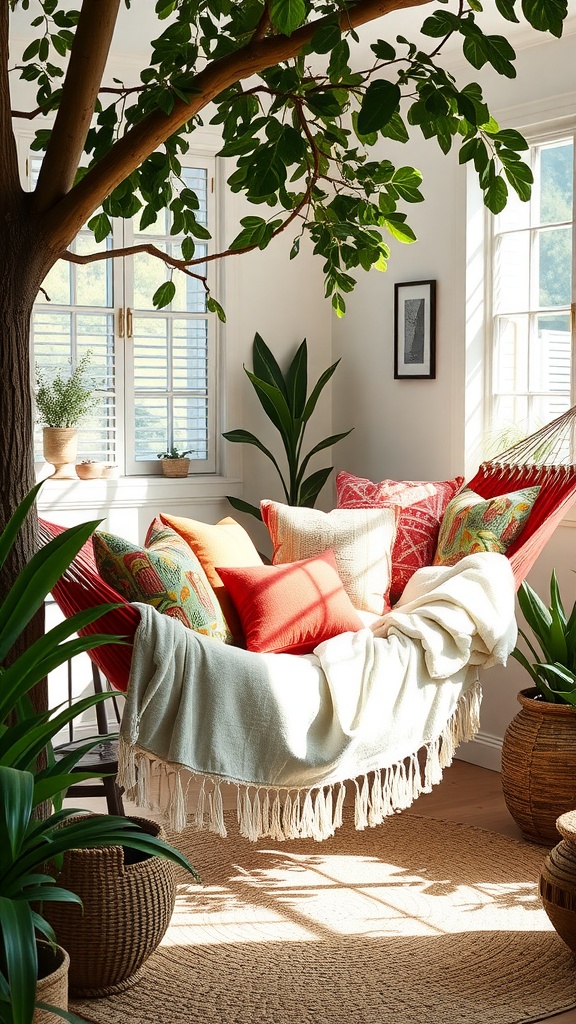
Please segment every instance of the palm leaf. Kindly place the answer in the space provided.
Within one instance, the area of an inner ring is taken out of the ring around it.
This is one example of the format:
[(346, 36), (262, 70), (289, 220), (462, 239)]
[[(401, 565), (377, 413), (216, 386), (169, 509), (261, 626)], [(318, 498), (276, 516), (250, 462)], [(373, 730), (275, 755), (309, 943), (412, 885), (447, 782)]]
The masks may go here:
[(69, 528), (38, 551), (21, 571), (0, 609), (0, 662), (4, 660), (14, 642), (32, 618), (57, 581), (69, 566), (73, 559), (101, 521), (101, 519), (78, 526)]
[(302, 417), (304, 422), (308, 422), (315, 408), (321, 393), (323, 389), (330, 379), (335, 371), (340, 361), (340, 359), (334, 363), (325, 371), (321, 375), (314, 387), (307, 401)]
[(38, 493), (44, 482), (42, 481), (33, 487), (19, 504), (6, 525), (0, 536), (0, 570), (3, 566), (8, 554), (12, 547), (17, 535), (36, 499)]
[(26, 901), (15, 901), (0, 895), (0, 929), (3, 939), (6, 973), (9, 989), (13, 1024), (31, 1024), (35, 997), (35, 986), (31, 986), (30, 981), (37, 978), (38, 966), (35, 936), (31, 908)]

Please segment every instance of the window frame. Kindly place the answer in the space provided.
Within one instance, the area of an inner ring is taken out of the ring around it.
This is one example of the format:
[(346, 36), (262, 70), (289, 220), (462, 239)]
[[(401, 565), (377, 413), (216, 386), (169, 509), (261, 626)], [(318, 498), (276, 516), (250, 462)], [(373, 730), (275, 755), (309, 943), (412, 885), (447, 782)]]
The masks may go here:
[[(119, 329), (121, 312), (126, 323), (126, 309), (135, 310), (130, 301), (134, 296), (133, 256), (114, 258), (111, 269), (113, 305), (97, 307), (100, 314), (105, 310), (113, 316), (115, 422), (114, 428), (115, 444), (114, 462), (118, 465), (120, 476), (130, 478), (162, 476), (161, 460), (136, 460), (134, 448), (134, 421), (127, 413), (135, 404), (133, 349), (133, 340), (125, 329), (123, 338)], [(221, 446), (219, 442), (219, 426), (222, 414), (222, 397), (219, 382), (219, 368), (222, 331), (216, 314), (206, 311), (194, 313), (183, 312), (185, 317), (205, 320), (207, 325), (207, 459), (191, 459), (189, 477), (216, 476), (220, 472)], [(206, 243), (208, 253), (213, 252), (218, 244), (220, 216), (217, 206), (221, 197), (218, 182), (219, 163), (216, 159), (217, 145), (201, 139), (188, 153), (181, 156), (182, 166), (204, 169), (207, 175), (207, 226), (212, 238)], [(17, 141), (23, 176), (23, 187), (29, 188), (33, 132), (18, 132)], [(132, 222), (118, 218), (113, 221), (112, 248), (120, 248), (132, 244)], [(223, 291), (223, 274), (218, 261), (211, 261), (206, 265), (208, 285), (212, 293), (219, 294)], [(153, 309), (151, 296), (146, 316), (161, 319), (171, 315), (176, 319), (181, 311), (171, 311), (170, 306), (161, 310)], [(90, 313), (92, 307), (62, 305), (62, 312)], [(31, 372), (34, 373), (34, 334), (31, 328)], [(36, 462), (36, 470), (42, 473), (43, 461)], [(57, 304), (51, 304), (50, 309), (57, 313)]]
[[(485, 322), (483, 427), (482, 457), (490, 457), (494, 452), (484, 450), (487, 440), (504, 428), (496, 422), (497, 401), (500, 396), (525, 396), (528, 416), (539, 395), (544, 393), (541, 389), (531, 388), (529, 379), (526, 388), (512, 392), (498, 389), (497, 369), (498, 321), (504, 314), (495, 312), (496, 245), (501, 233), (496, 231), (496, 218), (485, 210), (484, 215), (485, 264), (484, 268), (485, 280), (484, 284)], [(523, 229), (529, 236), (529, 276), (527, 284), (528, 306), (524, 313), (528, 319), (528, 345), (532, 336), (532, 320), (549, 312), (567, 310), (569, 318), (570, 344), (570, 382), (569, 407), (576, 404), (576, 124), (572, 118), (571, 123), (552, 128), (541, 127), (531, 131), (521, 128), (530, 148), (530, 165), (534, 168), (538, 147), (571, 138), (573, 142), (572, 222), (554, 222), (551, 228), (558, 228), (565, 224), (572, 227), (571, 295), (568, 307), (540, 307), (534, 297), (533, 254), (534, 236), (547, 227), (530, 216), (528, 226)], [(535, 175), (535, 184), (530, 201), (532, 205), (539, 202), (539, 180)]]

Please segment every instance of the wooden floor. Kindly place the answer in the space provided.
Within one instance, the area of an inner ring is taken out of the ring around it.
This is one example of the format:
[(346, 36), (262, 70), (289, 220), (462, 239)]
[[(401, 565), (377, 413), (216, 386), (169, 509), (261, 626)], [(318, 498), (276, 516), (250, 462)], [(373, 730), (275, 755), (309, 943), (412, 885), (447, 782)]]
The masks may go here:
[[(450, 768), (445, 771), (442, 783), (434, 788), (433, 792), (418, 799), (410, 810), (402, 812), (466, 823), (495, 832), (522, 839), (520, 831), (508, 813), (502, 794), (499, 774), (461, 761), (455, 760)], [(557, 1024), (576, 1024), (576, 1009), (547, 1018)], [(94, 800), (85, 800), (84, 804), (92, 809), (105, 809), (104, 805)], [(224, 805), (235, 806), (235, 795), (232, 791), (233, 787), (224, 787), (231, 792)], [(136, 813), (136, 808), (128, 803), (125, 808), (127, 813)], [(74, 800), (75, 807), (83, 801)], [(543, 858), (547, 848), (543, 847)]]

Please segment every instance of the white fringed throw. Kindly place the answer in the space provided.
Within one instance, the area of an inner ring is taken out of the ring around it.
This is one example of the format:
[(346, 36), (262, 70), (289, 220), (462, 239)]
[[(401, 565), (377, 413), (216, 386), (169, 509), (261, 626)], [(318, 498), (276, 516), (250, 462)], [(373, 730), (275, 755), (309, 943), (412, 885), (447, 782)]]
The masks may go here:
[[(221, 789), (223, 782), (237, 785), (239, 830), (250, 839), (327, 838), (341, 823), (346, 780), (354, 780), (356, 828), (376, 825), (440, 781), (459, 743), (473, 738), (479, 727), (480, 691), (477, 668), (505, 663), (516, 641), (513, 576), (506, 557), (492, 553), (469, 555), (453, 567), (427, 567), (416, 572), (393, 611), (357, 633), (344, 633), (320, 644), (311, 655), (255, 654), (200, 636), (146, 605), (138, 605), (142, 618), (136, 636), (130, 681), (121, 729), (119, 781), (138, 804), (164, 810), (173, 829), (181, 830), (187, 825), (187, 787), (192, 776), (203, 780), (191, 823), (226, 836)], [(426, 754), (422, 769), (417, 754), (423, 747)]]

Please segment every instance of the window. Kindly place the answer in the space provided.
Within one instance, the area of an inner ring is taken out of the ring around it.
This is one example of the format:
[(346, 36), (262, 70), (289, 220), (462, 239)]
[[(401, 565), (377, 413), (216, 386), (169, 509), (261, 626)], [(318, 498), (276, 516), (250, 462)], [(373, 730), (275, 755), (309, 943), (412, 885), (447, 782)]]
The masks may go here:
[(535, 182), (530, 202), (522, 203), (513, 194), (504, 211), (494, 219), (492, 238), (492, 347), (489, 421), (492, 433), (503, 438), (505, 447), (519, 437), (530, 433), (559, 415), (576, 402), (574, 375), (575, 359), (574, 303), (576, 295), (574, 267), (575, 241), (574, 196), (574, 133), (535, 143), (529, 149)]
[[(98, 400), (89, 418), (80, 425), (78, 457), (118, 463), (127, 476), (159, 472), (158, 453), (173, 445), (191, 450), (193, 472), (216, 471), (215, 430), (216, 327), (213, 315), (206, 312), (206, 295), (201, 281), (175, 270), (176, 295), (168, 307), (156, 311), (151, 299), (159, 285), (170, 277), (170, 269), (159, 259), (144, 252), (127, 258), (79, 265), (60, 260), (46, 278), (34, 309), (32, 330), (34, 360), (45, 372), (74, 364), (89, 350)], [(79, 253), (153, 243), (159, 249), (179, 258), (182, 238), (170, 234), (168, 216), (165, 212), (149, 228), (139, 232), (138, 222), (115, 221), (112, 234), (99, 247), (88, 230), (80, 232), (71, 248)], [(201, 204), (196, 218), (214, 234), (212, 202), (213, 161), (195, 161), (195, 166), (183, 167), (183, 185), (195, 191)], [(207, 243), (196, 243), (195, 256), (208, 255)], [(41, 434), (38, 430), (36, 456), (42, 462)], [(39, 159), (31, 158), (32, 180), (38, 171)]]

